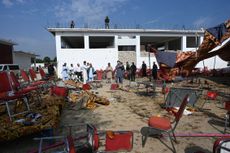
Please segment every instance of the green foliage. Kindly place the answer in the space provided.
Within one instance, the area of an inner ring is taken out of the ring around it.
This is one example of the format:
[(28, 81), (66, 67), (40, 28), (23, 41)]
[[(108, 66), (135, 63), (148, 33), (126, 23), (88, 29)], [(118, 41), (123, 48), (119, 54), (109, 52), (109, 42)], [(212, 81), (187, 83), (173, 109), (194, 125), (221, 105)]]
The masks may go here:
[(51, 61), (50, 57), (46, 57), (48, 56), (44, 57), (43, 62), (46, 63), (50, 63)]

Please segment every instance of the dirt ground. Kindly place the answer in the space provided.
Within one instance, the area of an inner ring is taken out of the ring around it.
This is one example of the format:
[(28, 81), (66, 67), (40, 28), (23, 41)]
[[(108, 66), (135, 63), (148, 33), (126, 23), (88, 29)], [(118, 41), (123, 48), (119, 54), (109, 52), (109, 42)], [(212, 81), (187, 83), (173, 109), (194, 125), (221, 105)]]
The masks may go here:
[[(100, 130), (131, 130), (134, 134), (134, 141), (131, 153), (170, 153), (172, 152), (167, 146), (171, 147), (170, 142), (166, 137), (160, 139), (154, 138), (148, 138), (144, 148), (142, 145), (140, 130), (143, 127), (148, 125), (148, 118), (153, 115), (159, 115), (172, 118), (173, 116), (159, 106), (164, 103), (164, 97), (161, 93), (161, 88), (157, 88), (156, 93), (146, 95), (145, 90), (138, 91), (134, 88), (129, 88), (129, 91), (117, 90), (110, 91), (110, 85), (103, 81), (103, 87), (92, 91), (100, 96), (107, 97), (110, 101), (110, 106), (105, 106), (101, 105), (93, 110), (87, 110), (85, 109), (77, 110), (74, 105), (67, 104), (63, 111), (61, 119), (60, 126), (83, 123), (92, 123)], [(224, 129), (224, 122), (226, 111), (223, 106), (223, 98), (218, 98), (217, 100), (213, 100), (208, 103), (205, 103), (203, 112), (198, 110), (187, 116), (183, 115), (176, 129), (176, 133), (222, 133)], [(193, 153), (196, 151), (202, 151), (206, 153), (211, 153), (212, 151), (213, 144), (216, 138), (210, 137), (178, 137), (175, 146), (178, 153)], [(39, 145), (37, 141), (32, 140), (36, 135), (21, 138), (12, 142), (8, 142), (0, 145), (0, 153), (23, 153)], [(204, 89), (203, 93), (206, 93), (205, 89), (222, 91), (230, 95), (230, 86), (214, 82), (209, 80), (205, 82), (204, 78), (200, 78), (201, 83), (203, 84), (202, 88)], [(180, 86), (201, 87), (199, 84), (191, 84), (186, 80), (178, 83), (168, 83), (167, 86)], [(130, 82), (126, 80), (122, 86), (126, 89)], [(202, 96), (198, 101), (197, 104), (203, 103), (204, 100)], [(140, 79), (136, 81), (144, 81)], [(226, 80), (229, 81), (229, 76)]]

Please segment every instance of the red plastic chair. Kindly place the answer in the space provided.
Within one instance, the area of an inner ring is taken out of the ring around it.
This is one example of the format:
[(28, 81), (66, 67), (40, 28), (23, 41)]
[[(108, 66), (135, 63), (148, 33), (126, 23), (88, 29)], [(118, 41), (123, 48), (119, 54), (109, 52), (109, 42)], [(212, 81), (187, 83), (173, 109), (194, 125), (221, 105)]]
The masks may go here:
[[(87, 124), (86, 127), (86, 133), (84, 132), (78, 136), (73, 137), (71, 133), (71, 125), (70, 128), (70, 132), (68, 136), (59, 136), (49, 137), (39, 138), (35, 138), (35, 140), (40, 140), (40, 142), (39, 149), (34, 150), (34, 149), (29, 152), (31, 153), (42, 153), (42, 151), (47, 151), (50, 149), (55, 149), (55, 148), (63, 146), (68, 153), (87, 153), (108, 152), (114, 152), (125, 151), (123, 152), (131, 151), (133, 147), (133, 132), (129, 131), (102, 131), (98, 132), (94, 125), (90, 125), (92, 124)], [(48, 146), (42, 147), (43, 140), (59, 139), (63, 139), (64, 137), (64, 141), (58, 142)], [(85, 140), (83, 141), (80, 140)]]
[(41, 76), (42, 79), (45, 79), (46, 77), (46, 75), (43, 69), (41, 68), (39, 68), (39, 72)]
[(53, 76), (47, 76), (45, 72), (42, 68), (40, 68), (38, 69), (42, 80), (49, 81), (53, 81), (54, 83), (55, 84), (56, 84), (55, 77)]
[(33, 81), (37, 81), (37, 76), (35, 71), (31, 68), (30, 67), (29, 72), (30, 76), (32, 80)]
[(218, 95), (217, 92), (213, 91), (207, 91), (207, 92), (204, 98), (205, 100), (203, 104), (202, 109), (204, 107), (205, 103), (210, 102), (210, 100), (216, 100)]
[(218, 96), (217, 92), (213, 91), (208, 91), (206, 97), (206, 99), (211, 100), (216, 100), (217, 96)]
[[(132, 143), (133, 139), (132, 141), (133, 133), (128, 131), (126, 132), (111, 132), (112, 134), (108, 134), (110, 133), (106, 132), (105, 151), (107, 152), (112, 151), (112, 152), (115, 151), (131, 151), (132, 149), (133, 144)], [(111, 135), (113, 136), (111, 137), (110, 135)]]
[(214, 143), (213, 148), (213, 153), (226, 153), (230, 152), (230, 138), (221, 138), (217, 139)]
[(111, 84), (110, 90), (118, 90), (119, 86), (120, 85), (116, 83), (112, 83), (114, 84)]
[[(8, 73), (4, 71), (5, 72), (0, 72), (0, 104), (5, 104), (6, 106), (8, 115), (11, 121), (12, 121), (12, 117), (16, 116), (17, 115), (27, 113), (29, 110), (30, 112), (30, 107), (29, 107), (27, 95), (28, 95), (30, 91), (26, 90), (22, 90), (16, 91), (13, 90), (13, 86), (9, 76), (8, 77)], [(26, 110), (22, 112), (14, 114), (12, 114), (10, 108), (10, 104), (15, 102), (20, 99), (22, 99), (26, 106)]]
[(42, 88), (43, 85), (47, 85), (47, 82), (45, 81), (35, 81), (31, 82), (29, 77), (25, 71), (23, 70), (21, 70), (21, 75), (23, 80), (28, 84), (32, 86), (41, 86)]
[(15, 73), (11, 71), (10, 74), (10, 79), (12, 80), (12, 84), (13, 90), (17, 91), (17, 93), (26, 94), (28, 94), (33, 91), (37, 94), (37, 98), (38, 102), (41, 102), (40, 89), (42, 89), (37, 86), (32, 86), (30, 85), (26, 86), (22, 86), (18, 80), (15, 74), (13, 74)]
[(68, 96), (68, 88), (64, 87), (52, 86), (50, 89), (51, 95), (60, 96), (60, 97), (64, 97), (64, 98)]
[[(183, 101), (180, 106), (179, 110), (174, 115), (175, 118), (173, 122), (170, 121), (170, 119), (163, 117), (153, 116), (149, 118), (148, 127), (144, 127), (141, 129), (142, 137), (142, 144), (143, 148), (146, 142), (148, 137), (155, 134), (159, 136), (160, 136), (164, 133), (165, 133), (169, 136), (172, 147), (172, 151), (175, 152), (176, 152), (176, 150), (173, 143), (173, 139), (174, 137), (174, 141), (176, 141), (176, 138), (174, 132), (181, 118), (187, 104), (189, 100), (188, 95), (186, 95), (183, 100)], [(173, 136), (173, 138), (171, 137)], [(172, 136), (171, 135), (172, 133)]]
[(96, 128), (92, 125), (87, 125), (88, 139), (88, 141), (92, 148), (94, 152), (97, 152), (99, 148), (100, 148), (102, 144), (100, 141), (101, 140), (100, 137), (104, 135), (105, 135), (105, 145), (104, 143), (105, 152), (113, 152), (126, 151), (131, 151), (133, 147), (133, 132), (129, 131), (114, 131), (98, 132)]

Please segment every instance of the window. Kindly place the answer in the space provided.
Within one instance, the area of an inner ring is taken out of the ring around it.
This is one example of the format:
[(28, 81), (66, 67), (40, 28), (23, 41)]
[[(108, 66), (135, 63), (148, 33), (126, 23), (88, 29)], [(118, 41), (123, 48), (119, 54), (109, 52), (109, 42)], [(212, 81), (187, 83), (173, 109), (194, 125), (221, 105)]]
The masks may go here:
[(75, 36), (71, 37), (73, 36), (62, 36), (61, 39), (61, 48), (84, 48), (84, 37), (82, 36), (77, 37)]
[(114, 37), (112, 36), (90, 36), (89, 39), (89, 47), (92, 48), (114, 48)]
[(12, 70), (19, 70), (19, 66), (17, 65), (9, 65), (9, 69)]
[(194, 48), (199, 46), (200, 38), (201, 37), (188, 37), (185, 39), (187, 39), (186, 43), (186, 47), (189, 48)]
[(118, 46), (118, 51), (136, 51), (136, 46)]

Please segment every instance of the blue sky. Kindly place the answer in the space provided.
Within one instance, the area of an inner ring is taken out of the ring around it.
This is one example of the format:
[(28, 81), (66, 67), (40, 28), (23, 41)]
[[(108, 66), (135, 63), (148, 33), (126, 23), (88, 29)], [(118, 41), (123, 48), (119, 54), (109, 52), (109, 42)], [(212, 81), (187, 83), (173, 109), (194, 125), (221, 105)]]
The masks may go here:
[(107, 14), (110, 18), (110, 27), (113, 28), (115, 24), (119, 28), (133, 28), (138, 27), (143, 28), (178, 29), (182, 29), (183, 26), (187, 29), (195, 29), (211, 27), (221, 23), (230, 18), (230, 0), (0, 0), (0, 39), (4, 39), (11, 40), (17, 43), (14, 50), (30, 51), (40, 55), (42, 59), (44, 56), (55, 57), (55, 42), (54, 37), (45, 29), (48, 27), (53, 27), (57, 25), (64, 26), (68, 26), (71, 19), (74, 20), (77, 27), (83, 27), (87, 24), (89, 27), (98, 28), (103, 27), (104, 23), (104, 19)]

